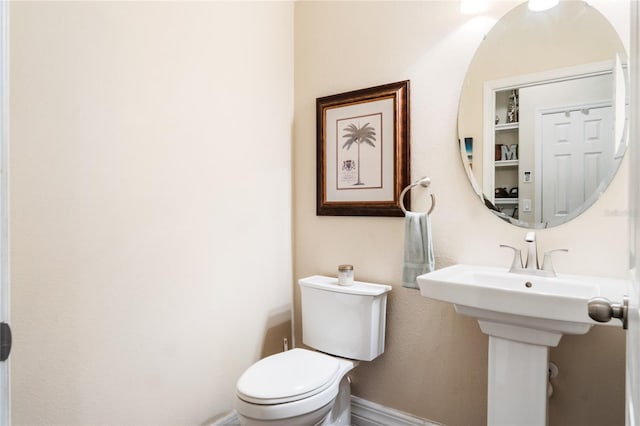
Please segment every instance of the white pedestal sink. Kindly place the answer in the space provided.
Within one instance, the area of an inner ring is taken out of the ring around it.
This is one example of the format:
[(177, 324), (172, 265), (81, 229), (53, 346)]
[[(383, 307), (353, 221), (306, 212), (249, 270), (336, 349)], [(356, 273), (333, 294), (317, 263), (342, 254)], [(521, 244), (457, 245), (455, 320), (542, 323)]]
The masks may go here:
[(627, 281), (607, 278), (559, 274), (555, 277), (544, 277), (512, 273), (503, 268), (463, 265), (455, 265), (417, 277), (422, 296), (453, 303), (457, 313), (476, 318), (482, 331), (489, 336), (488, 395), (487, 425), (530, 426), (547, 424), (548, 347), (557, 346), (563, 334), (586, 334), (596, 322), (589, 318), (587, 304), (590, 299), (600, 296), (615, 302), (621, 302), (627, 291)]

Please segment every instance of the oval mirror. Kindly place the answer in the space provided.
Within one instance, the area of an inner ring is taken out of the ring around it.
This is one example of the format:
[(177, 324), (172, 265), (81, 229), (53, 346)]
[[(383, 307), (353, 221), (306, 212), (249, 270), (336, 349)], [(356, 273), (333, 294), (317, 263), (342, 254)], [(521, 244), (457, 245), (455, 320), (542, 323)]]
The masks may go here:
[(627, 83), (627, 55), (617, 32), (602, 14), (588, 3), (580, 1), (561, 1), (557, 6), (545, 11), (531, 11), (524, 2), (502, 17), (486, 36), (472, 60), (462, 90), (458, 118), (459, 142), (462, 160), (472, 185), (487, 207), (505, 221), (525, 228), (546, 228), (564, 223), (579, 215), (595, 202), (615, 175), (626, 149), (626, 133), (628, 112)]

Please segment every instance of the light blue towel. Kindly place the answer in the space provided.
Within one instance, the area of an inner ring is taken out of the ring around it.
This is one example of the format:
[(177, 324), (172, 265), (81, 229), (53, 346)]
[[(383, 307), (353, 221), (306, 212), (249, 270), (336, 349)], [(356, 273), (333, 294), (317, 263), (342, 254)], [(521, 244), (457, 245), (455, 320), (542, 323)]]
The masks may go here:
[(416, 279), (417, 276), (434, 270), (434, 260), (433, 247), (431, 235), (431, 224), (429, 215), (426, 213), (419, 213), (407, 212), (405, 216), (405, 233), (404, 256), (402, 283), (403, 286), (409, 288), (419, 288)]

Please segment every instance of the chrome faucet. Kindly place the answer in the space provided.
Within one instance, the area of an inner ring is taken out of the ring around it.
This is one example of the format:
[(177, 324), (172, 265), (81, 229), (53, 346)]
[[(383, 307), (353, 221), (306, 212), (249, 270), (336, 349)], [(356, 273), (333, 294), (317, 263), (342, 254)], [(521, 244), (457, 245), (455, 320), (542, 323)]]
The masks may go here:
[(528, 247), (527, 254), (527, 258), (525, 266), (525, 269), (529, 271), (535, 271), (539, 269), (538, 265), (537, 250), (537, 244), (536, 239), (535, 232), (531, 231), (526, 233), (525, 238)]
[(568, 249), (556, 249), (545, 252), (541, 268), (539, 265), (537, 251), (537, 245), (535, 232), (531, 231), (525, 235), (525, 240), (527, 243), (527, 251), (526, 262), (523, 267), (520, 249), (507, 245), (502, 244), (499, 246), (514, 250), (514, 257), (509, 272), (516, 273), (551, 277), (556, 276), (556, 274), (552, 264), (551, 257), (552, 253), (558, 251), (568, 252)]

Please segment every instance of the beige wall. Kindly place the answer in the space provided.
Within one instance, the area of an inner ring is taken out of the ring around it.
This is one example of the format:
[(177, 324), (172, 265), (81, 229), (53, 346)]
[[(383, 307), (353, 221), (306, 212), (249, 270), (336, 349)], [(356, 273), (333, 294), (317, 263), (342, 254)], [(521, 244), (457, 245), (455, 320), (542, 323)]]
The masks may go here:
[[(500, 243), (523, 245), (524, 230), (506, 224), (484, 209), (468, 183), (457, 148), (456, 122), (459, 95), (467, 66), (484, 33), (508, 6), (502, 3), (485, 18), (460, 15), (458, 2), (303, 2), (295, 4), (295, 75), (294, 182), (295, 278), (317, 273), (334, 275), (338, 263), (354, 263), (356, 279), (391, 284), (394, 288), (389, 298), (386, 353), (376, 360), (359, 366), (354, 373), (353, 391), (358, 396), (452, 426), (459, 425), (479, 425), (485, 423), (487, 340), (473, 320), (457, 315), (450, 305), (422, 298), (417, 291), (400, 287), (404, 222), (400, 218), (320, 217), (315, 216), (315, 98), (406, 79), (411, 80), (411, 164), (413, 178), (429, 174), (438, 203), (432, 217), (436, 267), (465, 263), (509, 266), (511, 253), (498, 247)], [(624, 333), (617, 329), (600, 327), (583, 336), (565, 337), (549, 357), (559, 365), (560, 376), (554, 380), (555, 394), (550, 403), (551, 425), (595, 425), (624, 423)], [(539, 251), (562, 247), (571, 251), (555, 260), (558, 271), (626, 278), (628, 265), (627, 234), (627, 166), (625, 162), (606, 194), (587, 212), (566, 225), (538, 232)], [(428, 206), (427, 192), (414, 191), (413, 198), (416, 211)], [(299, 293), (295, 288), (296, 324), (300, 324)], [(295, 335), (300, 345), (300, 327), (296, 326)]]
[(16, 2), (11, 4), (11, 305), (15, 344), (12, 356), (13, 424), (196, 424), (232, 408), (235, 382), (242, 371), (259, 357), (282, 348), (282, 339), (289, 334), (291, 294), (291, 128), (293, 120), (293, 7), (291, 3), (117, 2)]

